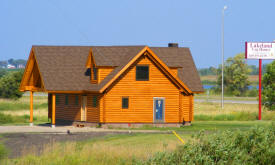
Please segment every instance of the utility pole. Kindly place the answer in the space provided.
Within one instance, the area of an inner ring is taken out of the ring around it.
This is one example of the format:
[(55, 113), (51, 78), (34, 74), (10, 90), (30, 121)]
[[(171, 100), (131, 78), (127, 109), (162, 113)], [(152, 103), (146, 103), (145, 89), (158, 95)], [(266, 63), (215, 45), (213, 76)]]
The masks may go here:
[(224, 13), (227, 8), (227, 6), (224, 6), (222, 12), (222, 82), (221, 86), (222, 86), (221, 102), (221, 108), (224, 109)]

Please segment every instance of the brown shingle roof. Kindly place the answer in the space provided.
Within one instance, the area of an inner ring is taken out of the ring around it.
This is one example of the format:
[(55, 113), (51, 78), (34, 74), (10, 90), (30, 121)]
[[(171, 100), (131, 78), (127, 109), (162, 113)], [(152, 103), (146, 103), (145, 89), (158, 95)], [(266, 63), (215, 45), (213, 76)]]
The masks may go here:
[[(33, 46), (33, 48), (44, 84), (46, 90), (51, 91), (98, 91), (106, 84), (145, 47), (143, 46), (72, 46)], [(177, 70), (179, 71), (178, 76), (193, 92), (199, 92), (203, 91), (202, 85), (194, 63), (190, 52), (189, 48), (179, 48), (157, 47), (151, 47), (151, 49), (168, 67), (181, 67)], [(89, 76), (84, 74), (87, 70), (85, 65), (90, 49), (92, 49), (95, 62), (97, 66), (115, 66), (115, 69), (99, 84), (91, 84)]]
[(145, 46), (92, 46), (92, 52), (97, 66), (120, 66), (121, 64), (131, 60), (134, 56), (138, 54), (138, 52), (142, 50)]
[(90, 47), (82, 46), (33, 46), (33, 50), (36, 58), (44, 85), (45, 89), (51, 91), (80, 91), (84, 89), (88, 85), (90, 85), (90, 77), (85, 75), (86, 70), (85, 64), (87, 57), (89, 53)]
[(194, 62), (189, 48), (179, 47), (180, 48), (168, 47), (152, 47), (151, 50), (165, 63), (170, 67), (179, 67), (178, 70), (178, 76), (181, 81), (186, 85), (188, 86), (191, 91), (196, 92), (203, 92), (204, 90), (198, 73)]

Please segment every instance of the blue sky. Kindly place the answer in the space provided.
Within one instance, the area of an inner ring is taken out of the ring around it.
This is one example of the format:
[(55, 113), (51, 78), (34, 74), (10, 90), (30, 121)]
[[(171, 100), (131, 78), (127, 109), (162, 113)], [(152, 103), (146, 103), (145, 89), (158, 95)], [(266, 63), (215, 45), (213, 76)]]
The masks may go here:
[[(190, 47), (196, 64), (198, 68), (213, 66), (218, 66), (221, 62), (221, 18), (223, 6), (227, 4), (228, 8), (225, 13), (225, 57), (227, 58), (244, 51), (244, 45), (245, 41), (265, 41), (270, 42), (275, 40), (275, 0), (269, 0), (198, 0), (115, 0), (117, 1), (105, 0), (96, 1), (90, 0), (0, 0), (0, 60), (6, 60), (10, 58), (17, 58), (27, 59), (30, 49), (32, 45), (133, 45), (166, 46), (170, 42), (178, 42), (181, 47)], [(257, 61), (249, 61), (250, 64), (257, 64)]]

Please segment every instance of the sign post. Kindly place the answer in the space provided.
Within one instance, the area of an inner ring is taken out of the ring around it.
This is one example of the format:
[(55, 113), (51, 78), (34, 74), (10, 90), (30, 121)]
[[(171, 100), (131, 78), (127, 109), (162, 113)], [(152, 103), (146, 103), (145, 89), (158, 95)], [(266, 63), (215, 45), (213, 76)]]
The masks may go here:
[(273, 42), (246, 42), (245, 45), (245, 58), (248, 59), (255, 59), (259, 60), (259, 110), (258, 119), (261, 120), (261, 91), (262, 87), (261, 86), (262, 68), (262, 59), (275, 59), (275, 43)]
[(262, 105), (261, 100), (261, 88), (262, 90), (261, 84), (262, 70), (262, 59), (259, 59), (259, 95), (258, 93), (259, 97), (258, 95), (259, 99), (259, 109), (258, 120), (261, 120), (261, 103)]

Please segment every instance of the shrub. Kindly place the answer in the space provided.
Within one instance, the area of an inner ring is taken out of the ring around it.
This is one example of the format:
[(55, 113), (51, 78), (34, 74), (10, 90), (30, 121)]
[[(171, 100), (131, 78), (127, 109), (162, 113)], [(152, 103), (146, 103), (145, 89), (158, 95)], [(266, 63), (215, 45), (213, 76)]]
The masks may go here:
[(252, 87), (254, 88), (248, 90), (246, 94), (246, 96), (250, 97), (254, 97), (258, 96), (258, 89), (256, 87)]
[(148, 160), (141, 163), (148, 164), (275, 164), (275, 123), (267, 127), (255, 127), (247, 131), (226, 131), (217, 133), (212, 135), (206, 134), (203, 131), (193, 137), (196, 139), (192, 142), (178, 147), (176, 151), (172, 152), (160, 152), (155, 155)]
[(263, 98), (263, 104), (270, 110), (271, 110), (275, 111), (275, 78), (275, 61), (273, 61), (273, 62), (267, 65), (267, 70), (263, 77), (263, 90), (262, 94)]
[(22, 97), (23, 93), (19, 91), (19, 88), (23, 73), (22, 71), (17, 71), (19, 72), (11, 72), (3, 76), (0, 80), (0, 97), (5, 98), (17, 99), (21, 97)]

